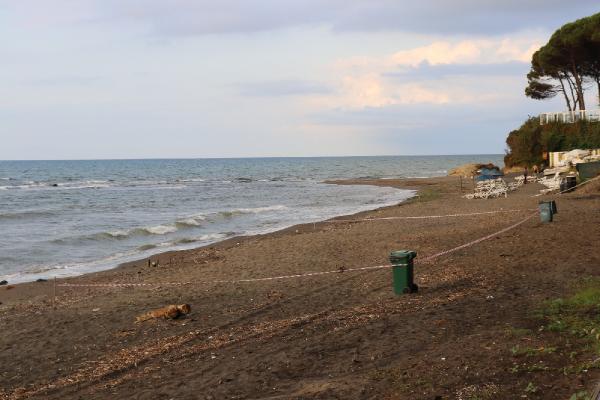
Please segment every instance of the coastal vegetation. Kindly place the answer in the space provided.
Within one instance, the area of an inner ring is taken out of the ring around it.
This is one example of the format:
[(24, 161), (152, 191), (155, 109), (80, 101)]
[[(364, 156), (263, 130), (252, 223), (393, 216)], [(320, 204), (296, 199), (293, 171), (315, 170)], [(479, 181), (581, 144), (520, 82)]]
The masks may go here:
[[(527, 97), (540, 100), (552, 98), (558, 95), (563, 96), (568, 111), (585, 110), (585, 91), (592, 88), (597, 92), (598, 100), (600, 104), (600, 12), (564, 25), (551, 36), (548, 42), (533, 54), (530, 71), (527, 75), (528, 84), (524, 91)], [(542, 163), (542, 152), (566, 151), (578, 148), (600, 148), (600, 124), (582, 120), (572, 123), (553, 122), (541, 125), (538, 117), (531, 117), (517, 129), (510, 132), (506, 141), (508, 150), (504, 160), (506, 167), (521, 166), (529, 166)]]
[(600, 123), (583, 120), (573, 123), (551, 123), (540, 125), (538, 117), (532, 117), (527, 120), (517, 129), (510, 132), (506, 141), (509, 151), (504, 158), (504, 162), (507, 167), (518, 166), (529, 166), (543, 163), (542, 152), (567, 151), (579, 148), (600, 148)]

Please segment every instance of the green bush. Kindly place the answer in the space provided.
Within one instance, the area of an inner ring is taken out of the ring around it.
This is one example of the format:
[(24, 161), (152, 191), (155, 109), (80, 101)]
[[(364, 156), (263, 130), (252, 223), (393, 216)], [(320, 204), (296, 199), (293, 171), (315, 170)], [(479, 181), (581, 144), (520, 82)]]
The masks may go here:
[(504, 159), (506, 167), (519, 166), (530, 166), (543, 163), (542, 152), (569, 151), (575, 149), (589, 149), (600, 148), (600, 123), (596, 122), (582, 121), (575, 123), (551, 123), (540, 126), (538, 117), (531, 117), (518, 129), (509, 133), (506, 141), (508, 149)]

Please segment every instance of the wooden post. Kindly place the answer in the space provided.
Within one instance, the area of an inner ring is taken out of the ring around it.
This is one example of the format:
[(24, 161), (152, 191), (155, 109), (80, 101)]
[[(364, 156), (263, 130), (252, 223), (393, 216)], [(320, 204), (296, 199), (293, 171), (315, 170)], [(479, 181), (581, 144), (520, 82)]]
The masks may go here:
[(460, 192), (462, 195), (463, 191), (463, 188), (462, 175), (459, 175), (460, 181)]
[(52, 302), (53, 306), (53, 309), (56, 310), (56, 276), (54, 276), (53, 285), (53, 298)]

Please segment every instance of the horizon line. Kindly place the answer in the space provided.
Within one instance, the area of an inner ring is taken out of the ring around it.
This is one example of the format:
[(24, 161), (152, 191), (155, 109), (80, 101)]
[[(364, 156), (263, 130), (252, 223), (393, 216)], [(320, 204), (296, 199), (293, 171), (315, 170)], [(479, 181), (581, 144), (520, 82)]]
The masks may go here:
[(317, 156), (249, 156), (227, 157), (157, 157), (135, 158), (93, 158), (71, 159), (0, 159), (0, 162), (31, 161), (138, 161), (161, 160), (217, 160), (240, 159), (253, 159), (302, 158), (347, 158), (370, 157), (432, 157), (455, 156), (494, 156), (503, 155), (506, 153), (454, 153), (452, 154), (392, 154), (370, 155), (351, 155), (335, 156), (331, 155)]

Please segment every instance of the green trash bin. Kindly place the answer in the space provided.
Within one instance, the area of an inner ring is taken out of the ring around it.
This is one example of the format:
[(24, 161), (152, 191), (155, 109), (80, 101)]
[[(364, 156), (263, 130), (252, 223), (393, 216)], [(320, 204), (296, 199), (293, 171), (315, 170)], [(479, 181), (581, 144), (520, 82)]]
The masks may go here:
[(414, 271), (413, 260), (417, 254), (415, 251), (407, 250), (401, 250), (399, 251), (394, 251), (390, 253), (390, 262), (392, 266), (394, 294), (399, 295), (409, 293), (415, 293), (418, 291), (418, 287), (414, 282)]

